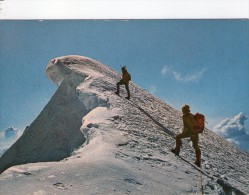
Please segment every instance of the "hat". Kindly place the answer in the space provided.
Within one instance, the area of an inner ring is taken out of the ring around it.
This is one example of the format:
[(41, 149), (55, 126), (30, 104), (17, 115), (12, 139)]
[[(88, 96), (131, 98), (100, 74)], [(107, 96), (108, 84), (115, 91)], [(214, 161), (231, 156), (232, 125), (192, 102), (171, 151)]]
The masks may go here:
[(190, 112), (190, 108), (189, 105), (184, 104), (186, 105), (182, 106), (182, 111), (183, 113)]
[(124, 70), (122, 69), (126, 70), (126, 66), (122, 66), (121, 69)]

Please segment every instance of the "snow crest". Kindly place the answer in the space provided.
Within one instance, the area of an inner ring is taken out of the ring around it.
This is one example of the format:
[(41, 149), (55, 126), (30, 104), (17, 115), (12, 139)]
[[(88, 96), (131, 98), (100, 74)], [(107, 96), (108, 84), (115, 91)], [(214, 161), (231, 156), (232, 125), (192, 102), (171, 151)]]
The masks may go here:
[(86, 57), (80, 56), (66, 56), (58, 58), (52, 59), (49, 63), (46, 69), (46, 73), (49, 79), (51, 79), (56, 85), (60, 86), (63, 81), (67, 83), (72, 87), (76, 89), (77, 94), (79, 98), (85, 106), (87, 110), (91, 110), (99, 106), (109, 106), (108, 102), (108, 98), (101, 93), (90, 86), (94, 79), (107, 76), (100, 72), (106, 67), (100, 63), (92, 59)]
[(105, 66), (98, 62), (89, 58), (78, 56), (65, 56), (57, 58), (51, 60), (47, 66), (46, 71), (48, 78), (52, 80), (52, 82), (59, 86), (59, 88), (37, 118), (35, 120), (24, 132), (22, 136), (4, 153), (0, 160), (0, 173), (11, 166), (20, 164), (47, 161), (56, 161), (61, 160), (71, 155), (74, 150), (85, 142), (86, 138), (84, 134), (81, 130), (82, 122), (82, 118), (95, 108), (100, 107), (110, 107), (109, 99), (96, 87), (101, 85), (99, 78), (108, 76), (102, 73), (108, 72), (108, 70)]

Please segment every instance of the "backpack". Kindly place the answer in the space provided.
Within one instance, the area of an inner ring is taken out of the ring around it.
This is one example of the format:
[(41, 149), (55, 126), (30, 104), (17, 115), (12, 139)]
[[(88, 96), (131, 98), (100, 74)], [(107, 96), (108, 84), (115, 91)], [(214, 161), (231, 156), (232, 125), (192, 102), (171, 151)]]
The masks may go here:
[(203, 131), (205, 127), (205, 116), (203, 114), (197, 113), (194, 115), (194, 127), (193, 129), (194, 133), (198, 134), (203, 132)]

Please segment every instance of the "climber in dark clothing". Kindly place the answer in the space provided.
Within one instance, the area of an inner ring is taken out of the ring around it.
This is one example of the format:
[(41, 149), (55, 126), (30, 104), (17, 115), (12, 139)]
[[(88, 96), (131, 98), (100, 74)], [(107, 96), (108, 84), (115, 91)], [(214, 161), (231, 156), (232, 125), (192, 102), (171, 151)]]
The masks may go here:
[(130, 99), (130, 93), (129, 86), (129, 82), (131, 79), (131, 77), (127, 70), (125, 66), (124, 66), (121, 68), (122, 72), (122, 78), (117, 84), (117, 91), (115, 92), (118, 96), (119, 95), (119, 91), (120, 85), (125, 85), (126, 90), (128, 95), (126, 98), (126, 99)]
[(193, 144), (193, 148), (195, 149), (196, 157), (196, 159), (195, 164), (200, 167), (201, 163), (201, 150), (199, 149), (198, 142), (199, 138), (198, 134), (197, 134), (193, 132), (194, 124), (194, 116), (191, 112), (190, 114), (190, 108), (188, 105), (184, 105), (182, 108), (183, 116), (182, 115), (183, 120), (183, 124), (184, 126), (182, 132), (176, 136), (176, 146), (171, 151), (177, 155), (179, 155), (180, 151), (180, 146), (181, 148), (182, 143), (181, 139), (184, 138), (190, 137), (191, 140)]

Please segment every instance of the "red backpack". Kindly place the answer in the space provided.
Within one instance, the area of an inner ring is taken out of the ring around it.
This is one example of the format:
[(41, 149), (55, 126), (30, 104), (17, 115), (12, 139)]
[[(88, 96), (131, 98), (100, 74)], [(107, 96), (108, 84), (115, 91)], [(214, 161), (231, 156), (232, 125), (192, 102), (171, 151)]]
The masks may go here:
[(194, 115), (194, 133), (199, 134), (197, 133), (202, 133), (205, 127), (205, 116), (203, 114), (197, 113)]

